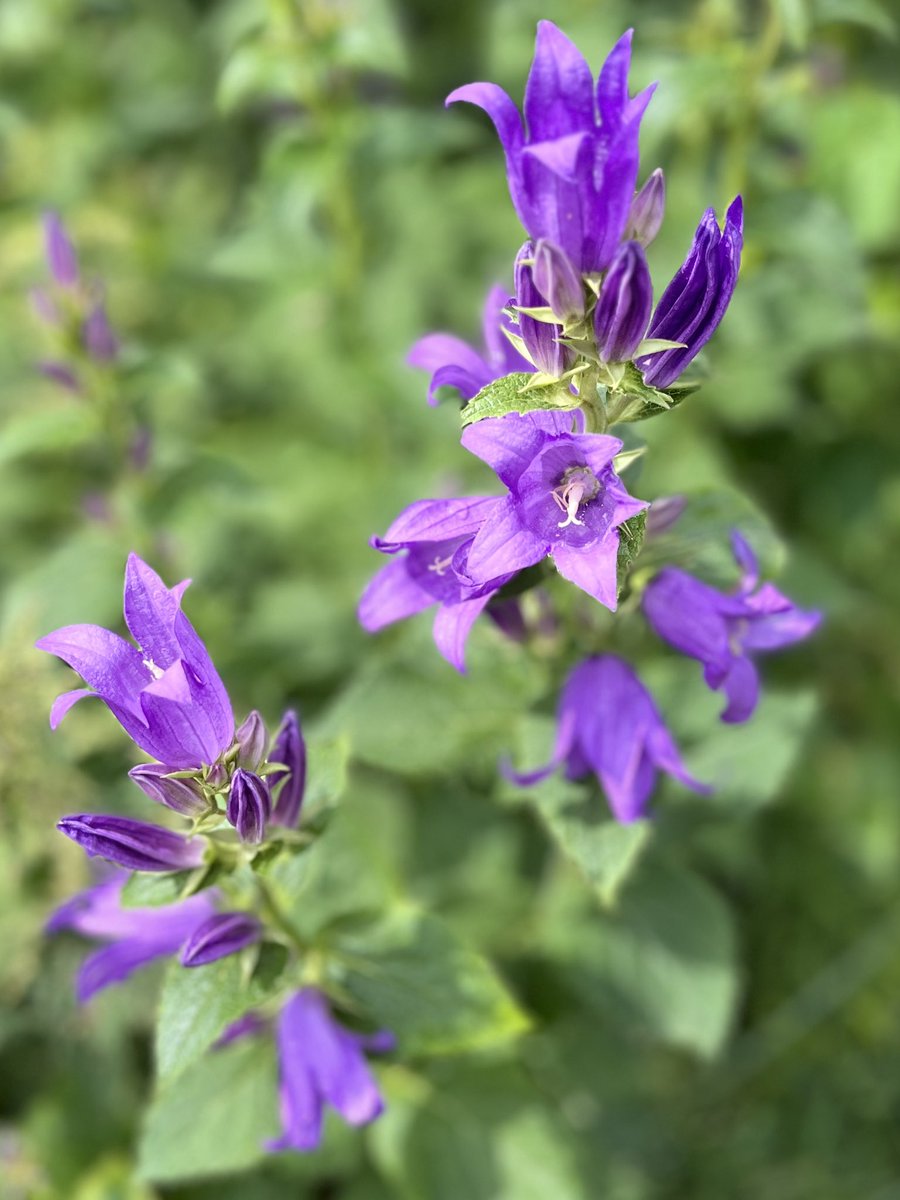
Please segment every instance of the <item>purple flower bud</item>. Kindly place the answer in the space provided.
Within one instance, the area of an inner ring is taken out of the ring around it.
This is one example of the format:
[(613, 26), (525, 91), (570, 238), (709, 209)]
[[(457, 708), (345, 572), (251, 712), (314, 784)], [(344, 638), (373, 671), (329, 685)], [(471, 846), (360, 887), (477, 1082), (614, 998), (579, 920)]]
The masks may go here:
[(583, 286), (581, 276), (564, 251), (554, 244), (541, 238), (535, 245), (534, 254), (533, 279), (538, 290), (546, 299), (547, 303), (557, 317), (563, 322), (582, 317), (585, 311)]
[(623, 362), (631, 358), (641, 341), (648, 325), (652, 304), (652, 282), (643, 249), (637, 242), (631, 241), (623, 244), (616, 253), (604, 282), (594, 314), (594, 325), (600, 356), (604, 361)]
[(261, 716), (258, 711), (252, 710), (245, 720), (236, 731), (235, 737), (239, 747), (238, 762), (240, 766), (250, 770), (256, 770), (263, 760), (268, 739), (268, 734)]
[(29, 295), (34, 313), (44, 323), (50, 325), (57, 325), (61, 322), (59, 310), (53, 299), (44, 288), (35, 288), (30, 291)]
[(180, 960), (184, 967), (201, 966), (237, 952), (258, 941), (263, 931), (261, 923), (254, 915), (242, 912), (232, 912), (214, 915), (194, 930), (182, 949)]
[[(556, 377), (562, 375), (571, 363), (571, 352), (557, 340), (563, 335), (561, 326), (537, 320), (523, 313), (519, 313), (519, 332), (538, 371)], [(516, 305), (523, 308), (547, 307), (547, 301), (535, 285), (531, 263), (534, 258), (534, 248), (531, 242), (526, 242), (519, 251), (515, 264)]]
[(118, 354), (119, 344), (109, 322), (103, 303), (99, 302), (94, 306), (84, 322), (83, 331), (83, 339), (85, 347), (90, 355), (95, 359), (103, 362), (112, 360)]
[(649, 245), (655, 238), (661, 226), (665, 208), (665, 182), (662, 170), (658, 167), (650, 175), (642, 188), (636, 194), (632, 202), (626, 229), (629, 236), (645, 246)]
[[(296, 713), (290, 709), (284, 714), (281, 726), (276, 736), (275, 743), (269, 757), (269, 762), (285, 764), (288, 774), (278, 793), (272, 816), (274, 822), (285, 827), (295, 827), (299, 819), (306, 783), (307, 761), (306, 748)], [(279, 775), (274, 778), (279, 781), (283, 776)]]
[(56, 826), (59, 830), (84, 848), (89, 857), (98, 856), (132, 870), (162, 872), (189, 869), (201, 865), (204, 855), (203, 843), (199, 840), (188, 840), (174, 832), (155, 825), (113, 815), (95, 814), (77, 814), (62, 818)]
[(170, 768), (162, 764), (138, 764), (128, 772), (129, 776), (152, 800), (187, 817), (198, 817), (203, 815), (210, 809), (207, 801), (199, 789), (192, 781), (184, 779), (166, 778)]
[(45, 254), (49, 269), (56, 283), (67, 288), (75, 286), (78, 281), (78, 263), (76, 253), (57, 213), (49, 212), (44, 215)]
[(264, 839), (266, 824), (271, 814), (271, 797), (267, 783), (253, 773), (238, 767), (232, 779), (227, 809), (227, 819), (236, 829), (242, 842), (253, 844), (258, 844)]
[(80, 390), (79, 382), (73, 371), (65, 364), (53, 361), (46, 360), (37, 364), (37, 368), (40, 373), (66, 390), (76, 393)]

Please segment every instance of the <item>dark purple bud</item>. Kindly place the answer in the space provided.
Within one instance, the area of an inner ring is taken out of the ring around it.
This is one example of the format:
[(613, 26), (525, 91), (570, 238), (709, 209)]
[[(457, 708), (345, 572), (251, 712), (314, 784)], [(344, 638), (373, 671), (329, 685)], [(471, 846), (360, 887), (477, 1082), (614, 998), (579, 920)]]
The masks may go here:
[(232, 779), (227, 809), (227, 819), (236, 829), (241, 841), (251, 844), (258, 844), (264, 839), (266, 824), (271, 814), (271, 798), (268, 784), (253, 773), (238, 767)]
[(89, 857), (98, 856), (132, 870), (162, 872), (189, 869), (201, 865), (204, 855), (203, 841), (188, 840), (174, 832), (155, 825), (113, 815), (95, 814), (78, 814), (62, 818), (56, 826), (59, 830), (84, 848)]
[(76, 253), (57, 213), (47, 212), (43, 218), (46, 261), (56, 283), (63, 287), (74, 287), (78, 281), (78, 263)]
[(42, 361), (36, 365), (40, 373), (60, 386), (69, 391), (77, 393), (80, 389), (77, 378), (72, 370), (65, 364), (52, 361)]
[(185, 968), (201, 966), (237, 952), (259, 941), (263, 931), (261, 923), (254, 915), (242, 912), (233, 912), (214, 915), (195, 929), (181, 950), (180, 961)]
[(651, 174), (643, 186), (633, 199), (626, 228), (628, 236), (645, 246), (649, 245), (655, 238), (661, 226), (665, 208), (665, 182), (662, 170), (658, 167)]
[(623, 362), (631, 358), (641, 341), (647, 328), (652, 306), (652, 282), (643, 249), (637, 242), (631, 241), (623, 244), (616, 253), (604, 281), (594, 315), (594, 326), (600, 356), (604, 361)]
[(128, 772), (129, 776), (152, 800), (187, 817), (198, 817), (204, 815), (209, 809), (209, 804), (198, 787), (189, 779), (166, 778), (169, 768), (162, 764), (151, 763), (137, 765)]
[(560, 321), (564, 322), (583, 317), (585, 309), (584, 300), (584, 290), (580, 274), (563, 250), (551, 242), (541, 239), (535, 244), (534, 253), (533, 280), (538, 291), (546, 298), (546, 302)]
[(83, 331), (83, 338), (85, 347), (90, 355), (95, 359), (101, 361), (110, 361), (118, 354), (119, 343), (110, 325), (103, 303), (99, 302), (93, 308), (84, 322)]
[[(519, 331), (534, 365), (539, 372), (558, 377), (568, 369), (571, 359), (571, 351), (557, 341), (563, 332), (561, 326), (537, 320), (523, 313), (519, 313)], [(531, 262), (534, 257), (534, 248), (531, 242), (526, 242), (517, 255), (515, 266), (516, 305), (522, 308), (538, 308), (547, 307), (547, 300), (535, 286)]]
[(263, 760), (268, 739), (268, 733), (259, 711), (253, 710), (237, 730), (235, 736), (239, 747), (238, 762), (240, 766), (250, 770), (256, 770)]
[[(280, 787), (272, 816), (274, 823), (288, 827), (295, 827), (299, 819), (306, 785), (307, 761), (306, 748), (296, 713), (289, 709), (284, 715), (268, 760), (272, 763), (283, 763), (289, 772)], [(277, 775), (272, 778), (277, 782), (283, 776)]]

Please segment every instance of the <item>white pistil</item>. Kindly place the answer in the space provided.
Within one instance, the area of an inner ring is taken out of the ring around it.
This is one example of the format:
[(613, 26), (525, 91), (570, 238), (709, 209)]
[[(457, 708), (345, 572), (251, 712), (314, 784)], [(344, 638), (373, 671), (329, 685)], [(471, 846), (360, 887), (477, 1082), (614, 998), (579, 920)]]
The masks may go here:
[(566, 519), (557, 523), (560, 529), (573, 525), (583, 526), (584, 522), (577, 517), (577, 512), (587, 490), (582, 479), (573, 479), (550, 492), (556, 505), (566, 514)]
[(452, 555), (442, 559), (436, 555), (434, 561), (428, 565), (428, 570), (442, 578), (452, 561)]
[(155, 680), (161, 679), (164, 673), (163, 670), (156, 665), (152, 660), (153, 659), (145, 658), (142, 661)]

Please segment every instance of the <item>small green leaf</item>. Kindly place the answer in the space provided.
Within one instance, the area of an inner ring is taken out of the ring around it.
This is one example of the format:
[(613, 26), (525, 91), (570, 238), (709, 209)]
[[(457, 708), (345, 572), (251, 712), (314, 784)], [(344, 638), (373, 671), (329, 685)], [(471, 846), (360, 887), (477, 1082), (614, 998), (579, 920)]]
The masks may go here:
[(161, 1085), (177, 1076), (200, 1057), (231, 1023), (267, 999), (277, 990), (286, 959), (283, 947), (269, 945), (263, 947), (252, 975), (248, 978), (246, 956), (233, 954), (201, 967), (186, 968), (176, 961), (170, 964), (162, 990), (156, 1034), (156, 1053), (157, 1075)]
[(411, 907), (400, 907), (369, 926), (336, 942), (336, 981), (366, 1016), (394, 1032), (408, 1054), (445, 1054), (463, 1052), (504, 1040), (524, 1032), (530, 1024), (486, 958), (458, 939), (441, 920)]
[(577, 400), (564, 383), (557, 381), (544, 385), (534, 386), (534, 375), (522, 372), (508, 375), (491, 382), (469, 401), (461, 413), (463, 427), (489, 417), (498, 417), (511, 413), (522, 413), (531, 411), (564, 409), (577, 407)]
[(138, 1174), (143, 1181), (164, 1182), (243, 1170), (265, 1157), (265, 1141), (278, 1133), (277, 1082), (274, 1045), (270, 1039), (252, 1037), (211, 1053), (155, 1096), (147, 1112), (139, 1149)]
[(204, 866), (198, 870), (182, 871), (169, 873), (141, 872), (134, 872), (126, 882), (121, 892), (121, 904), (123, 908), (157, 907), (174, 903), (184, 898), (193, 891), (193, 884), (207, 871)]

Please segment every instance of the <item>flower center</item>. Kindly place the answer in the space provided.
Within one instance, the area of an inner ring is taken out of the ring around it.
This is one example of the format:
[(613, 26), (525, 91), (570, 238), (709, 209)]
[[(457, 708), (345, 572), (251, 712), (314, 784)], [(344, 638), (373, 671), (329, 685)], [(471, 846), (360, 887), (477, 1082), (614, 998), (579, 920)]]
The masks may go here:
[(156, 681), (164, 676), (164, 671), (160, 668), (149, 658), (144, 658), (142, 661), (144, 665), (151, 674)]
[(600, 490), (600, 484), (593, 472), (587, 466), (573, 466), (566, 470), (558, 486), (550, 492), (553, 500), (561, 511), (566, 514), (563, 521), (557, 522), (560, 529), (573, 525), (583, 526), (584, 522), (578, 518), (577, 514), (580, 507), (594, 498)]
[(451, 554), (443, 559), (436, 555), (433, 562), (428, 565), (428, 571), (435, 573), (438, 577), (443, 577), (446, 571), (450, 566), (453, 557)]

